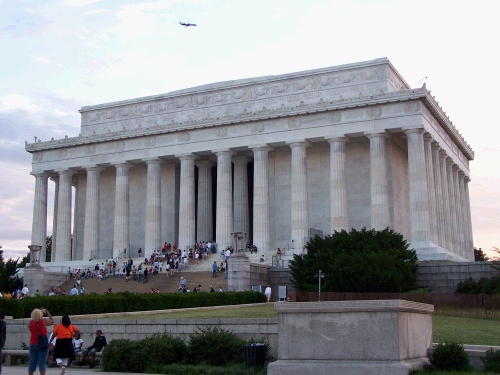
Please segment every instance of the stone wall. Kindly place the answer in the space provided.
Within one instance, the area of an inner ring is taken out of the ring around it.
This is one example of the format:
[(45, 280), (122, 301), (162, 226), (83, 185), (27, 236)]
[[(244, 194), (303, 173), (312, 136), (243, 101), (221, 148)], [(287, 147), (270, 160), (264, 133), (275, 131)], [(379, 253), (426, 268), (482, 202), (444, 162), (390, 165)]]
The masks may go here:
[[(478, 280), (484, 277), (492, 277), (495, 272), (491, 267), (491, 263), (487, 262), (476, 262), (472, 263), (466, 262), (459, 263), (451, 262), (423, 262), (418, 264), (417, 273), (417, 285), (422, 287), (426, 286), (431, 288), (432, 292), (437, 294), (444, 293), (454, 293), (459, 282), (469, 279)], [(251, 264), (250, 279), (252, 280), (250, 285), (262, 285), (263, 289), (267, 283), (271, 286), (273, 292), (272, 297), (272, 301), (278, 301), (278, 286), (287, 286), (287, 294), (293, 294), (294, 290), (292, 281), (292, 277), (289, 269), (272, 268), (255, 264)], [(267, 282), (263, 275), (265, 269), (267, 269)], [(260, 280), (260, 284), (256, 281)]]
[[(187, 341), (190, 335), (196, 332), (197, 327), (218, 326), (225, 330), (231, 330), (240, 337), (245, 340), (265, 338), (273, 348), (271, 354), (276, 355), (277, 345), (277, 319), (201, 319), (197, 320), (155, 319), (117, 319), (110, 318), (106, 319), (86, 318), (81, 317), (77, 318), (72, 317), (72, 323), (80, 329), (85, 348), (94, 342), (96, 329), (101, 329), (108, 342), (114, 339), (127, 339), (136, 340), (145, 338), (154, 334), (169, 334)], [(7, 320), (8, 332), (5, 349), (21, 349), (21, 343), (29, 343), (29, 332), (26, 327), (27, 319)]]
[(432, 292), (437, 294), (444, 293), (455, 293), (456, 288), (459, 283), (470, 278), (474, 280), (478, 280), (482, 278), (488, 278), (493, 276), (495, 272), (491, 267), (491, 263), (487, 262), (423, 262), (418, 264), (417, 273), (417, 285), (430, 287)]

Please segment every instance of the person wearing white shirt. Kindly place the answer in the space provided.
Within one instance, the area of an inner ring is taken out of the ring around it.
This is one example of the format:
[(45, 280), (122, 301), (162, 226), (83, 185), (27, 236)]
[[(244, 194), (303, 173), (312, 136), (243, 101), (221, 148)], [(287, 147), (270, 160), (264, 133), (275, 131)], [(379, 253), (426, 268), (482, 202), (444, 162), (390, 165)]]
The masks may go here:
[(25, 285), (22, 289), (21, 292), (23, 296), (24, 298), (24, 296), (28, 296), (29, 295), (29, 291), (28, 286), (26, 283)]

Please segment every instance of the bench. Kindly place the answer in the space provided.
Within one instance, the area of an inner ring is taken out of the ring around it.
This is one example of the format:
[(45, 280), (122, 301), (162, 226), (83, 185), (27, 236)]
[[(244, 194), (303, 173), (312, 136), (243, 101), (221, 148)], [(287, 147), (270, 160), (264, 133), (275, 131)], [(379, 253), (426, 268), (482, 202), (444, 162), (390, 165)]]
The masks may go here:
[(26, 359), (26, 363), (28, 362), (29, 352), (29, 350), (13, 349), (6, 349), (2, 350), (2, 355), (5, 359), (5, 361), (4, 365), (7, 366), (16, 365), (20, 365), (21, 363), (21, 359), (24, 358)]
[[(2, 355), (5, 359), (5, 363), (3, 364), (4, 366), (21, 365), (21, 359), (25, 357), (25, 363), (29, 362), (28, 361), (29, 355), (29, 350), (15, 349), (6, 349), (2, 350)], [(102, 355), (102, 351), (100, 352), (95, 353), (95, 358), (100, 358)], [(100, 364), (100, 360), (99, 359), (99, 364)]]

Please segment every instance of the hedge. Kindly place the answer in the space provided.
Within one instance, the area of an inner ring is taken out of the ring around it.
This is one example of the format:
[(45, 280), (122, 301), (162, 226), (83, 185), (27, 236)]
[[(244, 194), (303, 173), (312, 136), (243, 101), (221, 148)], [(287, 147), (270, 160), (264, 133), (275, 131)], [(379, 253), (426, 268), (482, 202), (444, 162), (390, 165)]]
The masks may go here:
[(19, 300), (2, 298), (0, 302), (0, 311), (16, 319), (29, 317), (31, 312), (34, 308), (46, 307), (54, 316), (65, 315), (76, 315), (123, 312), (161, 310), (187, 308), (232, 305), (256, 303), (262, 303), (266, 300), (263, 294), (256, 292), (220, 292), (212, 293), (208, 292), (192, 293), (170, 293), (156, 294), (122, 292), (113, 294), (99, 295), (92, 294), (75, 296), (27, 297)]

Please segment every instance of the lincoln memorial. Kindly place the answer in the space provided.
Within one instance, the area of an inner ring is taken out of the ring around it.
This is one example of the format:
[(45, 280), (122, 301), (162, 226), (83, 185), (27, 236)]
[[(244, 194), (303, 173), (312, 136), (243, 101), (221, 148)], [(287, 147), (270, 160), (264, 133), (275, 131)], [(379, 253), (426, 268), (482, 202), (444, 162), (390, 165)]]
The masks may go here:
[(299, 254), (312, 234), (328, 235), (335, 231), (366, 228), (384, 229), (388, 227), (403, 234), (417, 252), (419, 260), (474, 261), (468, 184), (470, 180), (469, 164), (475, 155), (426, 86), (411, 89), (386, 57), (375, 60), (294, 73), (215, 83), (159, 95), (81, 107), (81, 132), (78, 136), (26, 144), (26, 151), (32, 154), (32, 174), (36, 180), (31, 244), (42, 246), (41, 259), (45, 259), (45, 239), (47, 235), (48, 183), (55, 184), (52, 262), (113, 258), (127, 252), (133, 256), (142, 248), (142, 256), (149, 256), (167, 242), (184, 249), (193, 248), (196, 241), (216, 241), (219, 250), (234, 243), (234, 232), (246, 233), (244, 241), (256, 245), (260, 252), (286, 247)]

